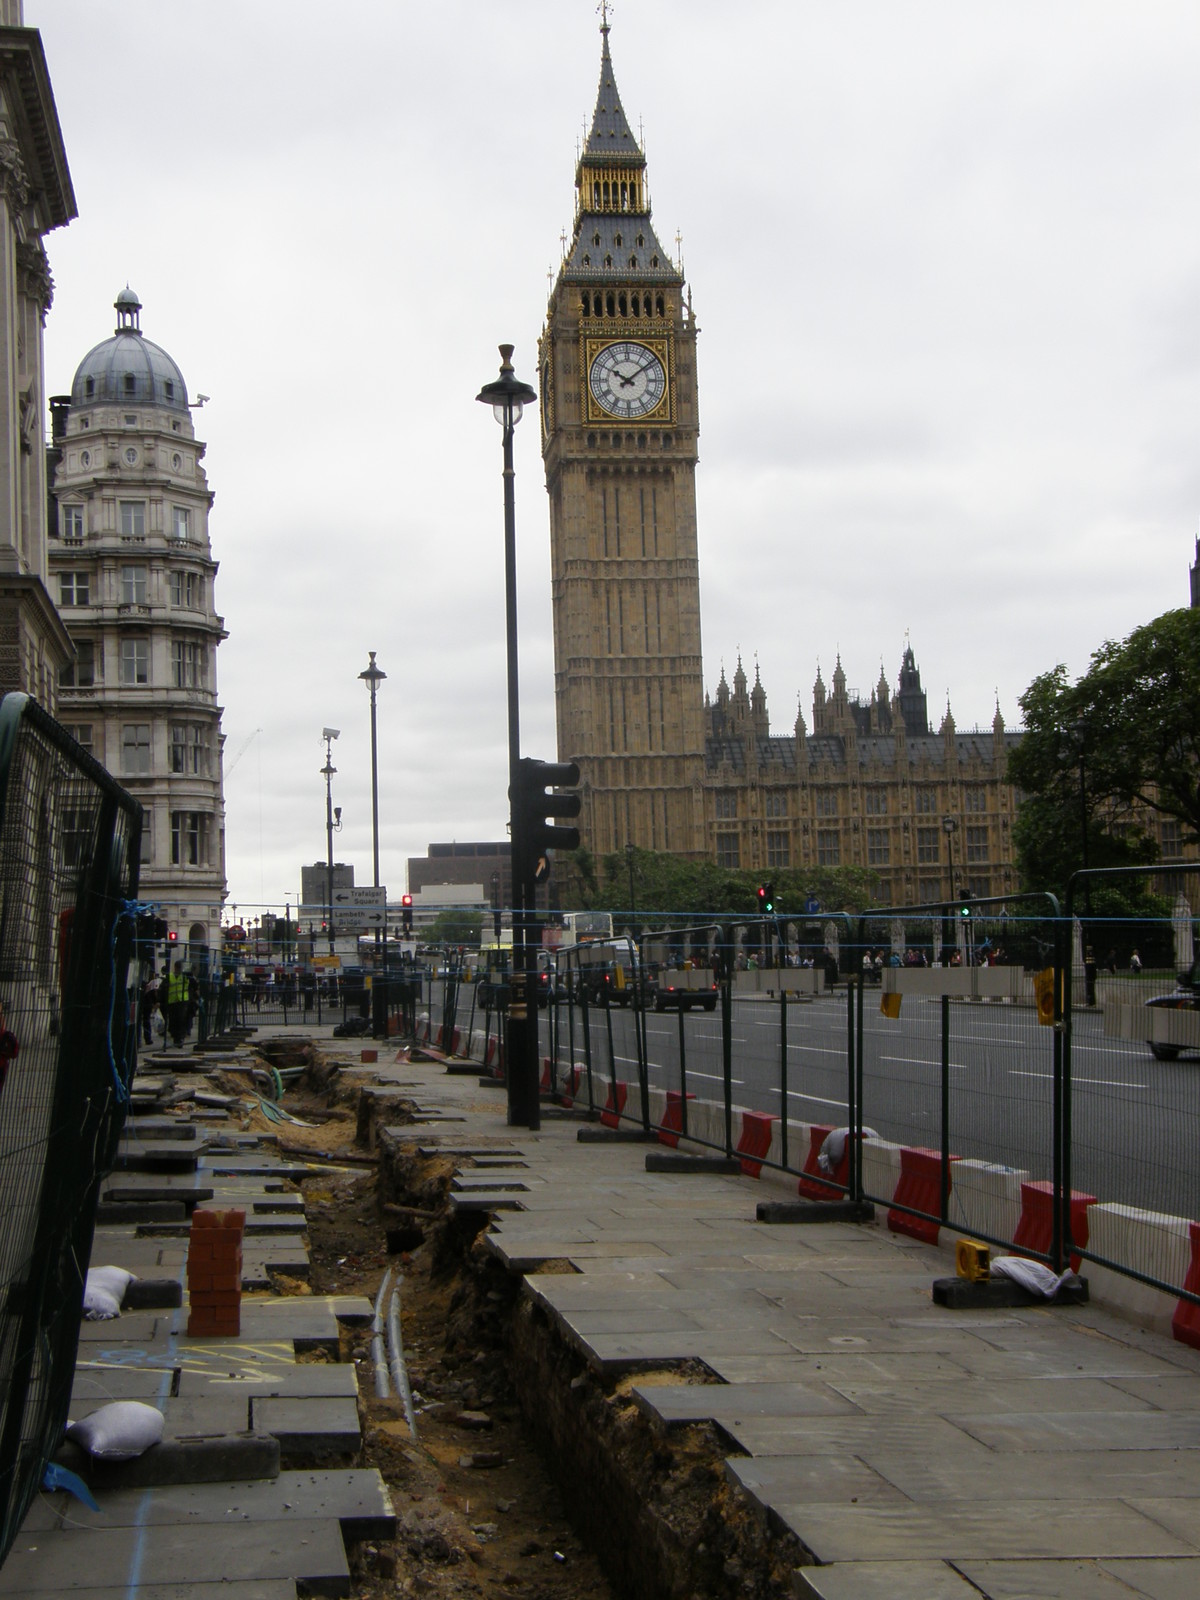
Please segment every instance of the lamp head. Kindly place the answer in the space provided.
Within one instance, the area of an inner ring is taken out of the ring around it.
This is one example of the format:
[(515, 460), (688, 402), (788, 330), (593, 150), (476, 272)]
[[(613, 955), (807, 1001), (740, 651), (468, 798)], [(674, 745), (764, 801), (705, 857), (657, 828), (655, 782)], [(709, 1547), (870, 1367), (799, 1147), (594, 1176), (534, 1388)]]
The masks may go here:
[(502, 359), (499, 379), (483, 387), (477, 397), (479, 402), (491, 405), (496, 421), (504, 427), (514, 427), (521, 419), (524, 405), (536, 401), (536, 391), (516, 377), (511, 361), (514, 347), (510, 343), (498, 346)]
[(340, 735), (340, 730), (333, 728), (326, 727), (323, 728), (321, 737), (326, 740), (336, 740)]

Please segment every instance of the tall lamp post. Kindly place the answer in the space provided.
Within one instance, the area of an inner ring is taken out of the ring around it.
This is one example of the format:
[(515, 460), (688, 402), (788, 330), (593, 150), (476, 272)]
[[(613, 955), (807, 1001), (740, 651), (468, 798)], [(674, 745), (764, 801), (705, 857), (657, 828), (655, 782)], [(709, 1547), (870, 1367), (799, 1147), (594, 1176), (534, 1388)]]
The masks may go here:
[[(333, 835), (335, 827), (335, 820), (331, 788), (332, 777), (337, 769), (332, 765), (331, 752), (332, 741), (340, 737), (340, 730), (327, 727), (321, 732), (327, 747), (326, 763), (322, 771), (326, 784), (327, 879), (326, 907), (327, 913), (328, 947), (330, 956), (335, 955), (335, 941), (333, 907)], [(340, 827), (340, 808), (337, 809), (337, 822)]]
[(513, 896), (513, 967), (506, 1053), (508, 1125), (524, 1125), (535, 1131), (541, 1125), (538, 1092), (536, 998), (528, 981), (530, 955), (527, 919), (533, 912), (531, 888), (520, 852), (516, 815), (520, 757), (513, 433), (526, 405), (536, 401), (536, 391), (516, 377), (511, 360), (514, 346), (507, 344), (498, 346), (502, 359), (499, 378), (483, 386), (476, 400), (492, 407), (493, 415), (502, 428), (509, 779)]
[[(942, 827), (947, 839), (949, 873), (950, 903), (954, 901), (955, 889), (954, 837), (958, 829), (958, 820), (948, 814), (943, 816)], [(946, 935), (949, 926), (955, 926), (956, 930), (952, 942), (957, 949), (957, 924), (959, 920), (953, 913), (953, 906), (951, 903), (951, 914), (943, 920), (943, 945), (947, 944)]]
[(636, 914), (635, 909), (634, 870), (635, 848), (631, 841), (625, 844), (625, 853), (628, 871), (629, 883), (630, 928), (631, 938), (635, 933)]
[[(371, 777), (372, 799), (373, 885), (377, 890), (380, 885), (376, 700), (378, 686), (387, 676), (376, 664), (376, 651), (370, 650), (369, 665), (358, 677), (368, 684), (370, 699)], [(388, 998), (386, 976), (386, 908), (382, 936), (378, 926), (375, 933), (375, 971), (373, 993), (378, 997), (374, 1007), (374, 1030), (377, 1035), (386, 1036)], [(381, 964), (381, 948), (384, 958)]]

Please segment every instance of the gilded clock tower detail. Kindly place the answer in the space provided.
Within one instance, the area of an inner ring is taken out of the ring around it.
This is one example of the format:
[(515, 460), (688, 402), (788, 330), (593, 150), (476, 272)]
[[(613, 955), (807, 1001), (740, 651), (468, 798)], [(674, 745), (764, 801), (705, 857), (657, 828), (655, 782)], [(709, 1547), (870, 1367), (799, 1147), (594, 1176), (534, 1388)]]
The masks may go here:
[(657, 239), (651, 221), (644, 153), (630, 130), (615, 84), (605, 16), (599, 91), (592, 125), (577, 165), (574, 234), (552, 291), (539, 349), (542, 437), (550, 510), (557, 738), (559, 757), (581, 765), (583, 842), (598, 855), (634, 845), (686, 855), (705, 853), (701, 792), (704, 734), (695, 483), (698, 436), (695, 328), (682, 274)]

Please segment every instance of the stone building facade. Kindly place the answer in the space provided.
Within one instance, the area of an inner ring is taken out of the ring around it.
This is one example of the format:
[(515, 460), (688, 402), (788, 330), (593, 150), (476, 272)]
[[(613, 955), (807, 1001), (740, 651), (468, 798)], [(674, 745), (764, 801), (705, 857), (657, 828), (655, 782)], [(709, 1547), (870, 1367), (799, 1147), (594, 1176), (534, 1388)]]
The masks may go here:
[(76, 216), (75, 201), (48, 71), (38, 30), (23, 27), (21, 0), (0, 0), (0, 693), (21, 689), (54, 714), (59, 672), (71, 657), (70, 639), (54, 607), (47, 582), (47, 484), (44, 434), (46, 415), (43, 327), (54, 293), (43, 237)]
[(558, 755), (581, 766), (582, 840), (597, 855), (621, 850), (627, 843), (760, 872), (810, 866), (861, 866), (876, 873), (881, 902), (918, 903), (947, 898), (967, 887), (979, 895), (1008, 893), (1017, 886), (1011, 832), (1016, 796), (1003, 777), (1012, 740), (1000, 717), (984, 732), (959, 733), (948, 709), (937, 732), (931, 730), (913, 652), (906, 650), (894, 692), (883, 676), (867, 704), (848, 694), (840, 659), (829, 692), (817, 674), (810, 733), (801, 715), (789, 736), (771, 735), (762, 683), (749, 690), (740, 660), (731, 690), (723, 676), (711, 703), (703, 693), (695, 475), (699, 434), (696, 324), (684, 275), (654, 234), (643, 151), (630, 128), (616, 87), (605, 11), (599, 89), (592, 123), (576, 166), (574, 227), (551, 292), (539, 352), (542, 446), (549, 500)]
[(194, 966), (219, 958), (225, 884), (221, 709), (217, 701), (216, 655), (226, 630), (214, 607), (216, 570), (208, 533), (212, 501), (183, 374), (168, 354), (141, 334), (139, 299), (128, 287), (118, 295), (116, 332), (87, 353), (76, 372), (70, 396), (51, 400), (53, 492), (48, 558), (51, 580), (74, 647), (74, 660), (61, 671), (59, 718), (77, 738), (145, 807), (140, 897), (156, 905)]
[(848, 693), (840, 657), (828, 692), (819, 670), (813, 691), (812, 732), (798, 713), (791, 737), (771, 736), (765, 692), (757, 673), (751, 690), (739, 659), (731, 690), (722, 672), (715, 699), (707, 706), (710, 730), (705, 752), (704, 798), (707, 854), (721, 866), (750, 869), (762, 876), (794, 867), (859, 867), (875, 875), (878, 902), (909, 905), (955, 898), (964, 889), (979, 897), (1012, 893), (1017, 886), (1011, 830), (1017, 797), (1005, 778), (1008, 751), (1020, 735), (1008, 733), (998, 709), (990, 730), (959, 732), (948, 707), (936, 732), (930, 726), (919, 672), (910, 646), (904, 653), (895, 693), (883, 675), (867, 703)]

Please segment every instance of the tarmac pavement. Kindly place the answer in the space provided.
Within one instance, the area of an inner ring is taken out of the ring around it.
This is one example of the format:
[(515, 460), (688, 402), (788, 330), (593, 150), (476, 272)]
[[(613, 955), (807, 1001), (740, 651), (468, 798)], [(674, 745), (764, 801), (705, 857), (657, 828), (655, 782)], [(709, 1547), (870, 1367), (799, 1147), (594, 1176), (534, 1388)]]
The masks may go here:
[[(774, 1225), (755, 1220), (758, 1202), (795, 1193), (777, 1177), (646, 1170), (651, 1145), (597, 1135), (579, 1114), (548, 1112), (538, 1133), (507, 1127), (504, 1091), (381, 1046), (379, 1065), (357, 1065), (362, 1041), (330, 1041), (350, 1080), (402, 1087), (424, 1113), (419, 1124), (379, 1130), (379, 1140), (463, 1153), (452, 1204), (492, 1214), (487, 1244), (595, 1370), (611, 1375), (700, 1360), (716, 1382), (634, 1388), (637, 1404), (664, 1431), (709, 1418), (729, 1441), (729, 1481), (804, 1544), (818, 1564), (797, 1571), (795, 1593), (810, 1600), (1132, 1600), (1193, 1600), (1200, 1592), (1200, 1354), (1094, 1305), (963, 1311), (935, 1306), (930, 1284), (954, 1271), (950, 1255), (874, 1224)], [(363, 1318), (366, 1301), (258, 1296), (244, 1301), (241, 1339), (188, 1341), (185, 1308), (150, 1309), (83, 1326), (73, 1416), (119, 1394), (144, 1398), (164, 1409), (168, 1440), (184, 1451), (198, 1437), (227, 1441), (230, 1463), (251, 1459), (252, 1442), (279, 1441), (284, 1469), (223, 1481), (101, 1489), (99, 1517), (59, 1494), (38, 1499), (0, 1574), (0, 1595), (68, 1593), (103, 1600), (292, 1600), (297, 1578), (318, 1594), (349, 1593), (343, 1540), (365, 1527), (384, 1538), (392, 1512), (382, 1480), (343, 1465), (357, 1442), (352, 1368), (296, 1365), (296, 1350), (337, 1339), (337, 1317)], [(255, 1211), (280, 1200), (280, 1174), (260, 1151), (197, 1149), (194, 1170), (115, 1172), (106, 1188), (201, 1192), (288, 1226), (280, 1236), (247, 1233), (247, 1278), (263, 1282), (274, 1250), (294, 1273), (304, 1240), (294, 1212)], [(186, 1237), (103, 1225), (93, 1260), (127, 1265), (146, 1277), (182, 1277)], [(326, 1440), (329, 1470), (288, 1475), (288, 1450), (311, 1450)], [(533, 1274), (544, 1260), (570, 1261), (574, 1273)]]

